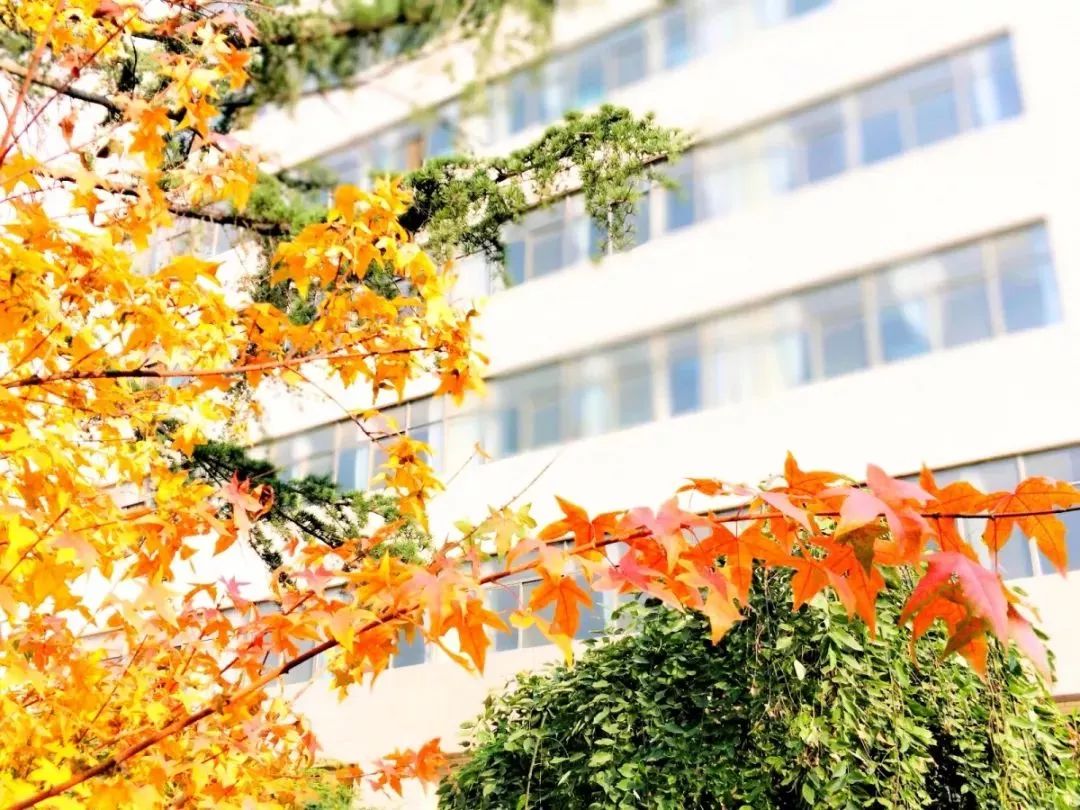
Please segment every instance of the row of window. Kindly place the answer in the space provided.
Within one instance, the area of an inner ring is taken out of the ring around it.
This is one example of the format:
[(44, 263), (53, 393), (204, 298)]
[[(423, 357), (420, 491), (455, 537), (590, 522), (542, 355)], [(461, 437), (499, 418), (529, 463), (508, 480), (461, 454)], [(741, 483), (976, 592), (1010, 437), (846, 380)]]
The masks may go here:
[[(969, 130), (1017, 116), (1023, 110), (1008, 37), (1001, 38), (925, 65), (853, 93), (829, 100), (732, 139), (695, 148), (668, 171), (679, 187), (671, 191), (657, 187), (644, 196), (632, 224), (632, 244), (642, 244), (654, 236), (726, 215), (767, 198), (830, 178), (857, 166), (870, 165)], [(552, 207), (531, 212), (518, 224), (506, 228), (506, 274), (511, 284), (529, 281), (599, 256), (603, 240), (588, 220), (581, 197), (572, 197)], [(478, 257), (471, 257), (459, 269), (465, 289), (475, 295), (491, 293), (491, 272)]]
[(900, 360), (1054, 322), (1060, 318), (1056, 285), (1045, 228), (1039, 225), (999, 235), (700, 322), (679, 331), (645, 339), (605, 351), (493, 381), (480, 435), (487, 452), (500, 456), (629, 427), (660, 418), (767, 396), (785, 389)]
[[(554, 55), (541, 63), (522, 69), (489, 88), (489, 114), (481, 121), (468, 119), (468, 130), (489, 141), (559, 119), (569, 110), (591, 107), (603, 101), (612, 92), (731, 45), (756, 30), (781, 23), (828, 4), (829, 0), (676, 0), (655, 13), (619, 27), (572, 52)], [(454, 100), (428, 113), (426, 120), (410, 121), (327, 156), (320, 161), (337, 171), (344, 182), (357, 182), (376, 170), (396, 172), (414, 169), (426, 159), (452, 153), (458, 145), (464, 122), (459, 104)]]
[[(769, 396), (789, 388), (1060, 321), (1061, 312), (1046, 228), (1038, 223), (699, 321), (675, 331), (666, 331), (615, 347), (490, 381), (488, 395), (479, 408), (454, 411), (442, 400), (424, 398), (389, 410), (367, 429), (377, 435), (405, 431), (432, 446), (434, 466), (451, 475), (475, 456), (478, 443), (491, 456), (501, 457), (701, 410)], [(322, 474), (334, 477), (344, 487), (364, 488), (386, 458), (383, 449), (352, 422), (342, 422), (265, 445), (261, 450), (288, 475)]]

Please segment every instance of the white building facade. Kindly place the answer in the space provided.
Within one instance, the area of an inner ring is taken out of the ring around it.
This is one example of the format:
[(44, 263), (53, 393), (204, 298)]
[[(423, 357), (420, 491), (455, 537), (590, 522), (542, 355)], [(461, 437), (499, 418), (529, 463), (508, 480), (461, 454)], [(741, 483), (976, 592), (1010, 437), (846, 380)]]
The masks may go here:
[[(507, 234), (509, 288), (503, 289), (476, 259), (463, 262), (462, 297), (486, 297), (480, 327), (491, 362), (489, 396), (455, 409), (418, 386), (393, 413), (400, 426), (432, 444), (450, 487), (432, 506), (436, 534), (522, 491), (540, 521), (554, 517), (554, 494), (563, 495), (593, 511), (657, 504), (690, 475), (756, 481), (778, 471), (788, 449), (805, 465), (860, 475), (870, 461), (897, 475), (932, 468), (996, 490), (1032, 474), (1080, 480), (1080, 330), (1080, 51), (1080, 4), (1069, 0), (905, 0), (584, 0), (557, 15), (551, 53), (496, 83), (484, 115), (465, 116), (455, 95), (470, 60), (451, 78), (422, 65), (402, 68), (374, 85), (302, 101), (297, 110), (265, 113), (252, 133), (284, 165), (316, 158), (356, 181), (370, 168), (403, 169), (422, 157), (464, 147), (496, 155), (528, 142), (564, 113), (610, 100), (693, 133), (694, 147), (672, 171), (682, 190), (651, 189), (637, 217), (635, 247), (593, 262), (596, 240), (578, 197), (532, 214)], [(484, 696), (516, 672), (559, 656), (539, 635), (523, 631), (495, 640), (486, 677), (479, 679), (415, 645), (372, 688), (357, 688), (340, 704), (317, 666), (300, 674), (298, 706), (312, 719), (326, 756), (355, 761), (438, 736), (452, 749), (460, 723), (478, 714)], [(269, 457), (296, 474), (329, 473), (346, 487), (365, 487), (380, 463), (379, 451), (333, 407), (281, 407), (269, 413)], [(1080, 574), (1055, 575), (1035, 548), (1019, 537), (1006, 547), (1000, 564), (1039, 608), (1057, 658), (1056, 695), (1080, 695), (1080, 646), (1069, 636), (1080, 609)], [(1080, 519), (1069, 518), (1071, 566), (1080, 570)], [(491, 598), (507, 611), (518, 593), (502, 589)], [(601, 610), (584, 623), (583, 635), (603, 625)], [(406, 807), (433, 801), (410, 795)]]

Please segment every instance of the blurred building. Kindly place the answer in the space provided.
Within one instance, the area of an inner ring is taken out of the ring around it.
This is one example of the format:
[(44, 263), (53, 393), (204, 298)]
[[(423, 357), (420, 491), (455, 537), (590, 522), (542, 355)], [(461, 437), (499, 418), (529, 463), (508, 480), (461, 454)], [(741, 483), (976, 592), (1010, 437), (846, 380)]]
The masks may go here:
[[(489, 296), (481, 323), (491, 361), (490, 396), (456, 409), (419, 385), (392, 414), (401, 428), (431, 443), (450, 488), (432, 507), (436, 533), (522, 492), (540, 519), (553, 517), (553, 494), (564, 495), (593, 511), (660, 503), (689, 475), (755, 482), (779, 470), (788, 449), (805, 465), (861, 474), (870, 460), (899, 476), (929, 467), (995, 489), (1034, 474), (1080, 480), (1080, 387), (1074, 375), (1080, 349), (1080, 104), (1080, 5), (1066, 0), (1020, 3), (1005, 0), (681, 0), (581, 0), (558, 16), (550, 55), (507, 72), (490, 91), (486, 113), (469, 115), (457, 95), (473, 63), (463, 52), (452, 75), (423, 59), (358, 88), (303, 100), (296, 110), (263, 113), (252, 134), (285, 164), (318, 158), (355, 182), (373, 168), (407, 169), (426, 157), (464, 148), (495, 155), (530, 141), (565, 112), (610, 100), (693, 132), (696, 146), (673, 170), (681, 190), (650, 189), (636, 220), (635, 247), (592, 262), (598, 243), (577, 196), (535, 213), (507, 234), (509, 289), (475, 258), (463, 261), (461, 297)], [(559, 656), (537, 633), (523, 631), (496, 639), (485, 679), (473, 678), (432, 650), (409, 646), (372, 689), (357, 688), (340, 704), (318, 669), (293, 674), (327, 756), (356, 760), (441, 735), (448, 744), (490, 691), (519, 670)], [(365, 487), (380, 463), (379, 450), (333, 407), (282, 405), (270, 412), (268, 456), (296, 474), (331, 473), (345, 487)], [(1061, 698), (1080, 693), (1080, 649), (1070, 637), (1080, 601), (1076, 577), (1060, 578), (1027, 540), (1015, 537), (1000, 556), (1003, 569), (1037, 604), (1056, 651)], [(491, 594), (496, 607), (507, 611), (532, 585), (526, 580)], [(1069, 516), (1072, 565), (1080, 569), (1080, 518)], [(608, 604), (583, 623), (582, 636), (601, 626)]]

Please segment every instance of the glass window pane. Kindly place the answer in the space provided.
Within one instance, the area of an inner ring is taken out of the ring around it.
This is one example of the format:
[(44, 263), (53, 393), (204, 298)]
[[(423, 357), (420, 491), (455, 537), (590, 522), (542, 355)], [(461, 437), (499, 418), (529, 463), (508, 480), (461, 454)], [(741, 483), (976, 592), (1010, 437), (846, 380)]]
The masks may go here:
[(811, 183), (841, 173), (846, 167), (845, 136), (843, 126), (832, 126), (807, 133), (805, 145), (806, 151), (806, 181)]
[(632, 227), (631, 232), (628, 236), (628, 246), (635, 246), (643, 244), (651, 238), (651, 229), (650, 225), (651, 213), (651, 194), (647, 192), (637, 201), (634, 213), (629, 221)]
[(336, 481), (342, 489), (351, 490), (366, 488), (369, 476), (368, 465), (369, 447), (366, 443), (359, 446), (342, 449), (339, 453)]
[(980, 126), (1019, 115), (1022, 110), (1022, 101), (1012, 53), (1011, 43), (1009, 37), (1002, 37), (985, 46), (974, 50), (970, 54), (970, 86), (967, 90), (973, 112), (975, 126)]
[(509, 88), (510, 132), (515, 133), (526, 128), (539, 120), (539, 84), (535, 71), (522, 71), (511, 78)]
[(429, 131), (427, 147), (427, 156), (434, 157), (448, 155), (454, 151), (455, 143), (455, 123), (450, 112), (445, 110), (438, 113), (438, 118)]
[(587, 606), (582, 605), (579, 617), (579, 626), (574, 638), (585, 639), (603, 631), (605, 624), (605, 614), (603, 602), (603, 594), (592, 590), (584, 577), (576, 573), (574, 580), (584, 592), (591, 597), (592, 603)]
[(668, 376), (670, 408), (672, 415), (695, 411), (701, 408), (701, 376), (702, 372), (699, 340), (695, 329), (684, 333), (670, 336), (668, 340)]
[(879, 311), (879, 317), (884, 358), (888, 362), (915, 356), (928, 352), (930, 348), (928, 307), (926, 302), (917, 300), (904, 303), (885, 306)]
[(792, 17), (798, 16), (823, 7), (828, 4), (831, 0), (788, 0), (788, 14)]
[(532, 258), (531, 277), (539, 277), (550, 273), (564, 266), (564, 251), (563, 228), (561, 223), (557, 223), (533, 232), (531, 239)]
[(558, 401), (539, 403), (532, 409), (531, 436), (531, 446), (536, 447), (541, 447), (559, 442), (561, 438), (560, 423), (560, 410)]
[(791, 117), (775, 126), (771, 137), (776, 145), (772, 151), (772, 165), (774, 189), (782, 191), (805, 184), (819, 181), (844, 171), (847, 163), (843, 114), (839, 104), (828, 103)]
[(624, 32), (620, 33), (615, 41), (611, 43), (613, 63), (612, 67), (613, 77), (613, 88), (619, 88), (639, 81), (645, 77), (647, 66), (647, 55), (644, 25), (639, 22)]
[(703, 220), (728, 214), (736, 208), (739, 202), (739, 171), (737, 166), (729, 161), (715, 161), (702, 165), (700, 176), (702, 209), (698, 217)]
[(920, 145), (926, 145), (955, 135), (959, 130), (955, 95), (952, 88), (948, 87), (917, 97), (913, 101), (916, 142)]
[(426, 647), (422, 633), (414, 630), (411, 641), (403, 631), (398, 638), (397, 651), (392, 660), (392, 667), (406, 667), (421, 664), (425, 662)]
[(865, 317), (863, 307), (861, 280), (855, 280), (833, 285), (805, 294), (801, 299), (808, 328), (818, 330), (821, 336), (822, 371), (826, 378), (848, 373), (866, 367), (868, 363)]
[(677, 183), (677, 187), (665, 191), (665, 226), (667, 231), (674, 231), (692, 224), (695, 220), (694, 185), (693, 165), (688, 159), (685, 164), (669, 175), (673, 181)]
[(662, 20), (664, 64), (665, 68), (673, 68), (689, 61), (691, 57), (691, 48), (688, 15), (685, 5), (672, 9), (664, 15)]
[(499, 455), (511, 455), (520, 451), (521, 447), (521, 423), (520, 412), (517, 407), (507, 407), (498, 412), (497, 417), (499, 430), (498, 447), (496, 451)]
[(328, 478), (332, 478), (334, 473), (334, 460), (332, 454), (323, 454), (325, 455), (316, 456), (308, 459), (306, 473), (309, 476), (319, 476)]
[(604, 58), (603, 51), (595, 45), (579, 54), (575, 72), (575, 104), (579, 107), (586, 107), (594, 105), (602, 101), (606, 92), (605, 81)]
[(948, 287), (942, 295), (943, 338), (945, 346), (956, 346), (990, 337), (992, 333), (988, 291), (983, 266), (981, 243), (940, 253), (936, 259), (945, 270)]
[(592, 436), (600, 434), (612, 429), (614, 412), (613, 397), (614, 391), (613, 378), (613, 367), (609, 357), (601, 356), (585, 357), (577, 364), (576, 371), (578, 380), (572, 401), (573, 410), (574, 436)]
[(897, 155), (903, 150), (900, 116), (898, 110), (890, 110), (862, 117), (861, 128), (862, 163), (869, 164)]
[(919, 355), (929, 351), (931, 347), (931, 298), (935, 289), (940, 288), (945, 278), (944, 265), (932, 258), (896, 267), (880, 274), (877, 279), (878, 311), (883, 356), (886, 361), (893, 361)]
[(520, 239), (508, 242), (505, 246), (505, 252), (506, 272), (509, 278), (510, 284), (519, 284), (523, 282), (525, 277), (525, 248), (524, 241)]
[[(308, 681), (313, 677), (314, 671), (314, 659), (310, 659), (290, 669), (284, 676), (284, 682), (288, 684), (304, 683)], [(309, 640), (304, 640), (297, 643), (297, 646), (300, 652), (305, 652), (314, 646), (316, 642)], [(280, 659), (273, 662), (270, 666), (279, 666), (282, 662)]]
[(496, 632), (494, 636), (494, 646), (496, 651), (500, 651), (516, 649), (519, 645), (519, 631), (513, 628), (509, 621), (510, 613), (521, 608), (520, 599), (520, 585), (513, 583), (500, 585), (496, 584), (489, 589), (489, 601), (490, 609), (501, 617), (510, 628), (510, 632)]
[(738, 39), (741, 26), (740, 20), (743, 10), (738, 2), (731, 0), (699, 0), (695, 5), (694, 26), (694, 48), (696, 54), (706, 54), (719, 51)]
[(618, 419), (620, 427), (627, 427), (647, 422), (653, 419), (651, 375), (649, 369), (647, 367), (628, 370), (618, 380)]
[(1046, 230), (1042, 225), (998, 238), (995, 243), (1006, 329), (1011, 332), (1058, 322), (1060, 318), (1059, 299)]

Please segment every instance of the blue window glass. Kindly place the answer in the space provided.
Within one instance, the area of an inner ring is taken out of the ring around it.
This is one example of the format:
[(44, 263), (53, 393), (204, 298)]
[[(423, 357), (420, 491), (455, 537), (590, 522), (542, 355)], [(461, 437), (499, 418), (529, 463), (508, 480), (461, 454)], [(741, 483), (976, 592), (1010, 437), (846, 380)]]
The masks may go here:
[(618, 426), (627, 427), (653, 420), (652, 393), (652, 381), (649, 344), (644, 341), (621, 349), (615, 355), (616, 366)]
[(645, 78), (647, 69), (647, 51), (644, 25), (640, 23), (621, 33), (610, 45), (612, 52), (612, 89), (630, 85)]
[(936, 262), (944, 269), (943, 290), (941, 296), (943, 339), (944, 345), (948, 347), (961, 345), (990, 337), (993, 331), (990, 313), (989, 292), (983, 266), (982, 245), (975, 244), (943, 252), (936, 257)]
[(1006, 37), (997, 40), (987, 47), (990, 54), (992, 79), (995, 92), (995, 110), (997, 119), (1005, 119), (1019, 115), (1022, 110), (1021, 95), (1013, 58), (1010, 40)]
[(426, 650), (423, 635), (415, 630), (410, 640), (403, 631), (399, 636), (397, 646), (397, 651), (392, 660), (392, 666), (396, 668), (418, 665), (424, 663)]
[(979, 283), (962, 286), (945, 291), (943, 296), (944, 344), (950, 347), (986, 339), (992, 335), (988, 294), (985, 284)]
[(602, 101), (606, 93), (604, 60), (602, 51), (596, 46), (581, 53), (578, 59), (575, 72), (575, 102), (578, 107), (585, 107), (595, 105)]
[(699, 410), (701, 406), (701, 357), (695, 353), (672, 357), (669, 361), (669, 395), (672, 413), (676, 415)]
[(880, 328), (883, 354), (886, 361), (895, 361), (924, 354), (930, 350), (929, 323), (928, 307), (925, 301), (912, 301), (904, 303), (886, 306), (879, 313)]
[(665, 16), (662, 21), (664, 64), (665, 68), (673, 68), (689, 61), (692, 55), (689, 21), (686, 6), (681, 6), (670, 10)]
[(514, 407), (509, 407), (499, 411), (499, 452), (504, 455), (510, 455), (520, 451), (520, 414), (518, 409)]
[(551, 273), (565, 266), (564, 232), (561, 223), (557, 223), (536, 231), (532, 235), (532, 259), (531, 276), (538, 277)]
[[(509, 616), (514, 611), (520, 609), (520, 585), (516, 583), (498, 584), (489, 589), (489, 604), (492, 611), (499, 615), (506, 624), (510, 627)], [(521, 631), (512, 629), (512, 631), (495, 633), (494, 638), (494, 646), (496, 651), (501, 651), (517, 649), (519, 645), (519, 635)]]
[(829, 378), (853, 372), (868, 367), (868, 355), (865, 337), (865, 323), (860, 319), (850, 321), (826, 324), (823, 333), (823, 370), (825, 378)]
[(646, 193), (637, 201), (634, 213), (631, 218), (632, 231), (628, 236), (628, 246), (635, 246), (643, 244), (651, 238), (650, 214), (651, 206), (651, 195)]
[[(665, 197), (665, 226), (667, 231), (674, 231), (690, 225), (695, 221), (694, 183), (692, 171), (683, 170), (672, 175), (672, 179), (677, 183), (677, 187), (667, 190)], [(692, 165), (686, 168), (692, 169)]]
[(534, 71), (522, 71), (512, 77), (509, 86), (509, 125), (511, 134), (520, 131), (540, 121), (540, 110), (542, 106), (540, 84)]
[(1046, 325), (1060, 320), (1060, 308), (1055, 276), (1050, 254), (1047, 232), (1043, 226), (1000, 237), (995, 243), (999, 266), (1000, 285), (1006, 329), (1011, 332)]
[(1022, 111), (1022, 99), (1015, 67), (1010, 38), (1002, 37), (971, 53), (972, 84), (969, 90), (975, 125), (980, 126), (1019, 115)]
[(432, 127), (429, 134), (427, 146), (427, 154), (431, 157), (443, 156), (453, 152), (455, 137), (453, 122), (441, 118)]
[(829, 0), (788, 0), (788, 16), (795, 17), (801, 15), (825, 6), (831, 1)]
[(903, 150), (900, 115), (895, 109), (862, 118), (861, 126), (862, 162), (868, 164), (883, 160), (898, 154)]
[(517, 240), (506, 243), (505, 247), (505, 267), (510, 284), (519, 284), (523, 282), (525, 277), (525, 246), (523, 240)]
[(533, 447), (541, 447), (556, 443), (561, 440), (560, 421), (560, 409), (557, 400), (535, 404), (532, 411), (531, 437)]
[(926, 145), (956, 135), (959, 129), (956, 100), (954, 91), (950, 86), (913, 99), (916, 142), (920, 145)]
[(846, 167), (846, 152), (844, 131), (841, 125), (811, 133), (805, 142), (806, 156), (806, 172), (807, 182), (812, 183), (843, 172)]

